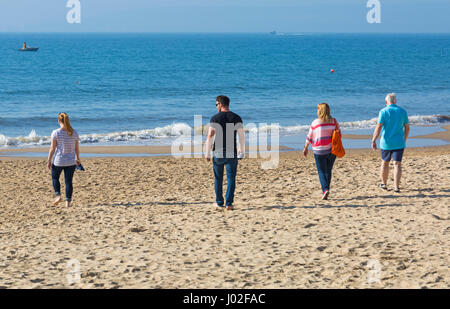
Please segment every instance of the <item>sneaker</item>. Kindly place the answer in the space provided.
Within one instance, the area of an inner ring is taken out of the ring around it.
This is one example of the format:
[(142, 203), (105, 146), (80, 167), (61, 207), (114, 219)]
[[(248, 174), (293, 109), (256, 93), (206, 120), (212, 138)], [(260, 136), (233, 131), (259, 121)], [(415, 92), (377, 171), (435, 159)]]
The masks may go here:
[(215, 208), (219, 209), (223, 209), (226, 208), (222, 205), (214, 204), (215, 206)]
[(396, 193), (400, 193), (400, 189), (399, 188), (395, 188), (394, 191)]
[(323, 195), (322, 200), (327, 200), (329, 195), (329, 191), (327, 190), (323, 192)]
[(388, 190), (386, 185), (381, 183), (380, 185), (379, 183), (379, 188), (383, 190), (387, 190), (386, 191)]
[(226, 205), (226, 210), (234, 210), (234, 207), (232, 205), (228, 205), (227, 207)]

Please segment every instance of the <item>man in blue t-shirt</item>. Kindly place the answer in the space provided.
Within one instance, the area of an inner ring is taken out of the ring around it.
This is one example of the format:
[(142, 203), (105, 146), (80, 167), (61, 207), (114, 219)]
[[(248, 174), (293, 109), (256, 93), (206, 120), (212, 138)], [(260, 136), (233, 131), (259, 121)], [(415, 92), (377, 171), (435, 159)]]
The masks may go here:
[(393, 92), (385, 97), (386, 107), (380, 111), (377, 123), (372, 140), (372, 149), (377, 150), (376, 140), (381, 134), (380, 147), (382, 160), (381, 169), (381, 179), (382, 183), (378, 186), (383, 190), (387, 190), (387, 182), (389, 171), (389, 163), (392, 157), (394, 164), (394, 180), (395, 184), (394, 191), (398, 193), (401, 192), (399, 188), (402, 170), (401, 165), (404, 150), (409, 133), (409, 122), (407, 112), (396, 104), (396, 96)]

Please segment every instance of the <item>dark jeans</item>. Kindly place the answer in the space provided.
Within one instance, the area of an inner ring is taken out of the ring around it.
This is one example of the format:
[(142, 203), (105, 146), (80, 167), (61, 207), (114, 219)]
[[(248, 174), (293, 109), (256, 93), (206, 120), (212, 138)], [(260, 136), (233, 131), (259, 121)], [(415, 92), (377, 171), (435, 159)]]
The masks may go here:
[(332, 170), (336, 157), (336, 156), (330, 153), (331, 154), (322, 155), (318, 155), (314, 154), (320, 182), (321, 183), (322, 191), (325, 192), (326, 190), (330, 190), (330, 187), (332, 175)]
[(219, 158), (213, 157), (213, 165), (215, 180), (215, 185), (216, 201), (218, 206), (224, 206), (223, 190), (222, 188), (223, 184), (224, 167), (226, 168), (227, 178), (226, 206), (230, 206), (233, 204), (236, 178), (237, 171), (238, 159), (236, 158)]
[(52, 171), (51, 169), (53, 187), (56, 195), (58, 196), (61, 195), (61, 191), (60, 193), (61, 188), (59, 179), (62, 172), (64, 170), (65, 185), (66, 201), (71, 201), (72, 198), (73, 188), (72, 182), (74, 173), (76, 168), (76, 165), (64, 167), (60, 167), (53, 165), (52, 166)]

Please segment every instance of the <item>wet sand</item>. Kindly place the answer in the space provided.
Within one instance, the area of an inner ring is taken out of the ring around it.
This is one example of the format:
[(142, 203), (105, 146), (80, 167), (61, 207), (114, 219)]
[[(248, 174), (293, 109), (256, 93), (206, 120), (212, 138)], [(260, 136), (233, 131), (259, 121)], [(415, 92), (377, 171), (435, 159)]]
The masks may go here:
[[(0, 287), (9, 288), (420, 288), (450, 288), (449, 264), (450, 146), (406, 149), (404, 160), (404, 174), (401, 194), (392, 192), (392, 168), (388, 184), (390, 191), (381, 191), (377, 188), (380, 159), (379, 153), (368, 150), (349, 150), (347, 156), (336, 161), (330, 199), (322, 202), (319, 182), (312, 153), (306, 159), (298, 152), (281, 153), (279, 167), (274, 169), (261, 169), (261, 159), (243, 159), (239, 164), (234, 212), (214, 208), (214, 184), (211, 164), (202, 159), (178, 159), (170, 157), (135, 158), (93, 158), (82, 162), (87, 172), (77, 172), (74, 181), (73, 207), (50, 206), (53, 198), (50, 175), (44, 160), (3, 158), (0, 163)], [(81, 281), (70, 284), (69, 280), (76, 264), (80, 266)]]

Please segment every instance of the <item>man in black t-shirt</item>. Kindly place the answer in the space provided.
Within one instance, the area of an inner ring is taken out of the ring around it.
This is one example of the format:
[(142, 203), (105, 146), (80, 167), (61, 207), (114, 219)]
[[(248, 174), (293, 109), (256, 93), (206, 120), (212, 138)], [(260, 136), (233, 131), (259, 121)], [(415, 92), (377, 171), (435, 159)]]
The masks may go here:
[[(226, 168), (227, 174), (227, 191), (225, 199), (225, 205), (228, 210), (233, 210), (233, 205), (238, 159), (243, 157), (245, 146), (245, 137), (242, 119), (240, 116), (230, 111), (229, 106), (230, 101), (228, 97), (221, 95), (216, 98), (216, 107), (219, 113), (213, 116), (210, 121), (210, 125), (206, 143), (206, 160), (211, 161), (211, 145), (215, 136), (214, 144), (212, 148), (213, 152), (213, 165), (215, 180), (215, 184), (216, 202), (218, 207), (224, 207), (224, 201), (222, 188), (224, 167)], [(239, 135), (239, 145), (237, 145), (236, 140), (237, 135)]]

